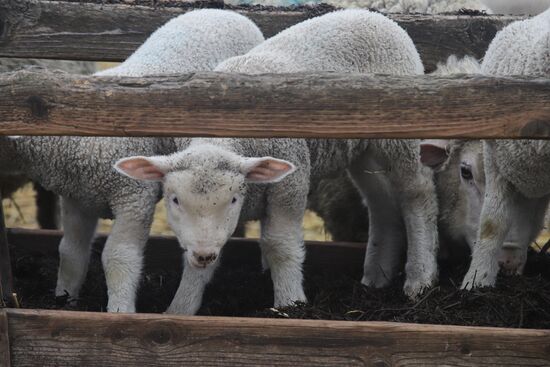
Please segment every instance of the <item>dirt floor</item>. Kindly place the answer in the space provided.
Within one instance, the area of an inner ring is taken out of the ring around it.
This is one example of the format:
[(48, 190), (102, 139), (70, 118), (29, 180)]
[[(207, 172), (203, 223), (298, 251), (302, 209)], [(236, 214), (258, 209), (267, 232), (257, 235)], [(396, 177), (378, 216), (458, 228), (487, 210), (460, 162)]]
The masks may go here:
[[(199, 313), (203, 315), (293, 318), (308, 319), (391, 321), (421, 323), (533, 328), (543, 329), (550, 328), (550, 254), (541, 254), (531, 251), (526, 276), (500, 277), (496, 288), (465, 292), (457, 288), (466, 268), (465, 264), (441, 263), (440, 285), (430, 290), (416, 302), (409, 301), (402, 293), (403, 279), (398, 279), (387, 289), (368, 289), (360, 284), (361, 268), (349, 269), (349, 273), (343, 274), (334, 271), (305, 268), (305, 288), (310, 303), (278, 310), (270, 308), (273, 301), (271, 280), (268, 274), (261, 271), (259, 262), (240, 267), (222, 266), (207, 290), (202, 308)], [(90, 271), (77, 307), (68, 307), (52, 296), (56, 280), (57, 258), (37, 256), (12, 248), (15, 287), (24, 308), (71, 309), (95, 311), (105, 311), (107, 298), (103, 272), (100, 266), (100, 253), (93, 253)], [(138, 311), (143, 312), (163, 312), (171, 300), (179, 282), (179, 270), (151, 269), (144, 273), (138, 298)]]

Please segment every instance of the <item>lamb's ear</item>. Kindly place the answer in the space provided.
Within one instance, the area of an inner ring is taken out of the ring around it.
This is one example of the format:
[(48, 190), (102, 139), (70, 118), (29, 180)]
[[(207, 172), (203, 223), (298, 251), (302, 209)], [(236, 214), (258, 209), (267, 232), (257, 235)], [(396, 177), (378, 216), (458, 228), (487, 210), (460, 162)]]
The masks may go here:
[(160, 156), (152, 157), (134, 156), (121, 159), (115, 163), (114, 168), (120, 173), (124, 175), (137, 180), (154, 181), (161, 181), (170, 169), (170, 161), (166, 157)]
[(450, 144), (450, 140), (425, 140), (420, 143), (420, 159), (421, 163), (429, 167), (433, 168), (437, 168), (443, 164), (448, 158), (448, 148)]
[(262, 157), (260, 158), (244, 158), (241, 164), (241, 171), (245, 176), (247, 182), (258, 183), (270, 183), (279, 182), (288, 175), (295, 171), (296, 167), (291, 163), (287, 161), (270, 157)]

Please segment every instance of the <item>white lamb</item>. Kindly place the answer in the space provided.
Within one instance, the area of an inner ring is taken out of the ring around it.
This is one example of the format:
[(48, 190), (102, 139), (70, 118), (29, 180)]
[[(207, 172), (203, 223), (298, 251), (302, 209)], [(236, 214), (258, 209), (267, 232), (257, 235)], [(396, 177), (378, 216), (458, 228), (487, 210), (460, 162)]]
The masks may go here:
[[(161, 186), (155, 183), (130, 180), (117, 174), (112, 167), (117, 160), (125, 156), (138, 154), (147, 155), (171, 153), (177, 149), (173, 139), (148, 138), (26, 137), (13, 140), (4, 137), (0, 149), (3, 169), (19, 170), (63, 198), (63, 218), (64, 236), (60, 244), (60, 264), (55, 296), (77, 297), (87, 272), (91, 239), (94, 234), (98, 218), (114, 218), (114, 224), (105, 246), (102, 257), (109, 297), (107, 310), (111, 312), (134, 312), (136, 292), (142, 268), (143, 252), (147, 240), (155, 206), (161, 195)], [(140, 76), (152, 74), (211, 70), (215, 65), (226, 58), (245, 53), (264, 39), (261, 32), (250, 20), (236, 13), (222, 10), (201, 10), (188, 13), (170, 21), (156, 32), (122, 65), (96, 75)]]
[(230, 0), (225, 2), (233, 5), (250, 4), (258, 4), (268, 6), (312, 5), (317, 4), (324, 3), (343, 8), (365, 8), (376, 9), (382, 12), (389, 13), (431, 13), (456, 12), (462, 9), (474, 10), (490, 12), (489, 8), (483, 4), (482, 0), (258, 0), (254, 1), (246, 0)]
[[(463, 141), (457, 140), (426, 140), (421, 143), (421, 155), (423, 163), (435, 169), (435, 178), (439, 207), (439, 215), (438, 228), (440, 236), (441, 252), (446, 252), (446, 256), (466, 255), (473, 250), (476, 242), (481, 212), (486, 192), (483, 149), (483, 143), (478, 140)], [(504, 243), (498, 255), (498, 262), (504, 272), (511, 274), (521, 274), (527, 258), (527, 249), (524, 244), (518, 243), (519, 238), (508, 237)], [(536, 232), (532, 234), (536, 236)]]
[[(366, 196), (371, 214), (371, 228), (363, 284), (383, 287), (399, 272), (398, 264), (408, 242), (405, 292), (413, 298), (436, 281), (437, 230), (436, 226), (437, 206), (431, 171), (419, 164), (419, 141), (377, 140), (230, 139), (194, 139), (188, 149), (170, 156), (130, 157), (117, 163), (118, 170), (139, 180), (163, 180), (169, 221), (187, 255), (181, 283), (168, 312), (192, 314), (199, 308), (204, 288), (214, 272), (221, 249), (237, 225), (238, 220), (260, 219), (262, 224), (261, 248), (273, 278), (275, 307), (284, 306), (297, 301), (305, 301), (301, 268), (304, 254), (301, 224), (310, 185), (331, 174), (339, 174), (350, 165), (353, 178)], [(347, 10), (332, 13), (300, 23), (261, 44), (245, 55), (230, 59), (217, 66), (216, 71), (256, 74), (269, 72), (282, 73), (327, 71), (405, 75), (423, 74), (422, 62), (410, 38), (397, 24), (382, 15), (364, 10)], [(380, 174), (372, 174), (365, 171), (384, 171)], [(386, 254), (390, 260), (384, 263)]]
[[(462, 287), (469, 288), (494, 285), (498, 270), (498, 251), (507, 241), (514, 241), (526, 248), (530, 242), (541, 230), (545, 214), (550, 198), (550, 142), (533, 140), (488, 140), (483, 142), (486, 183), (485, 195), (481, 212), (479, 233), (473, 251), (471, 265), (463, 281)], [(486, 53), (482, 66), (482, 72), (488, 75), (501, 76), (515, 75), (540, 76), (550, 77), (550, 9), (531, 19), (512, 23), (497, 34)], [(547, 125), (549, 116), (540, 115)]]
[(491, 8), (492, 12), (496, 14), (530, 15), (536, 15), (544, 11), (550, 7), (550, 0), (481, 0), (485, 5)]

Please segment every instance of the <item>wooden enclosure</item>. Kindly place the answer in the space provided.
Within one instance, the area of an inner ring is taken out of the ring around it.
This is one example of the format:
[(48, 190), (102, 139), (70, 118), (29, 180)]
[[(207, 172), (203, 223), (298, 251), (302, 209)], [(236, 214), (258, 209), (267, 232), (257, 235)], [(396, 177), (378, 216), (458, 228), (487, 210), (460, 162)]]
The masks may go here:
[[(319, 74), (245, 76), (209, 73), (148, 78), (83, 77), (37, 70), (0, 74), (0, 135), (166, 136), (368, 138), (550, 138), (550, 78), (506, 78), (460, 77), (447, 78), (372, 76), (325, 73)], [(310, 321), (156, 315), (27, 310), (0, 308), (0, 367), (19, 366), (197, 365), (368, 366), (450, 365), (455, 366), (497, 365), (536, 366), (550, 365), (550, 331), (362, 322)], [(176, 15), (193, 9), (192, 5), (163, 7), (68, 1), (22, 0), (0, 0), (0, 57), (26, 57), (59, 59), (123, 61), (155, 28)], [(497, 31), (519, 17), (472, 15), (390, 15), (413, 37), (428, 71), (451, 54), (482, 56)], [(0, 274), (3, 298), (9, 303), (11, 292), (8, 245), (54, 253), (61, 234), (56, 232), (9, 230), (6, 242), (0, 230)], [(303, 20), (332, 9), (267, 9), (241, 8), (237, 10), (256, 22), (267, 37)], [(365, 248), (361, 244), (309, 244), (307, 261), (318, 266), (360, 266)], [(151, 238), (147, 258), (152, 262), (177, 261), (179, 249), (174, 238)], [(234, 239), (227, 245), (227, 257), (250, 261), (257, 248), (255, 241)]]

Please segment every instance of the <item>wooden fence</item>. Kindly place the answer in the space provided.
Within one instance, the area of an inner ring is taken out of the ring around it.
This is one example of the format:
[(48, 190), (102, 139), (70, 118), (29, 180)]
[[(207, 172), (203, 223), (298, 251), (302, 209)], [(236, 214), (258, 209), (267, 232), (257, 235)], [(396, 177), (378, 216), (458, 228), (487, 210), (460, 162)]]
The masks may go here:
[(30, 71), (0, 74), (0, 115), (4, 117), (0, 127), (0, 134), (149, 136), (154, 135), (261, 137), (373, 138), (377, 137), (396, 138), (517, 138), (521, 137), (538, 138), (550, 137), (550, 79), (529, 79), (470, 77), (438, 78), (428, 76), (416, 77), (373, 76), (346, 74), (318, 74), (249, 76), (232, 74), (202, 73), (180, 76), (145, 78), (98, 78)]
[[(422, 77), (371, 76), (327, 73), (315, 74), (249, 76), (208, 73), (147, 78), (85, 77), (34, 70), (0, 74), (0, 135), (185, 136), (365, 138), (550, 138), (550, 78)], [(440, 365), (473, 366), (481, 364), (531, 366), (550, 365), (550, 331), (358, 322), (339, 322), (108, 314), (54, 311), (0, 309), (0, 367), (14, 366), (197, 365), (256, 365), (307, 366), (360, 365), (375, 366)], [(62, 1), (0, 0), (0, 56), (88, 60), (123, 60), (161, 23), (193, 8), (190, 4), (173, 7), (159, 7)], [(410, 34), (419, 49), (428, 71), (450, 54), (482, 56), (497, 30), (518, 17), (453, 15), (391, 15)], [(256, 22), (267, 37), (303, 20), (331, 9), (322, 8), (272, 9), (241, 8), (237, 10)], [(319, 266), (361, 264), (363, 247), (352, 244), (309, 244), (308, 261)], [(21, 248), (36, 246), (43, 252), (55, 253), (60, 233), (11, 230), (7, 241)], [(180, 258), (175, 239), (152, 238), (155, 250), (147, 253), (148, 260), (162, 262)], [(4, 232), (0, 224), (0, 278), (5, 298), (11, 294), (9, 260)], [(254, 241), (231, 240), (227, 247), (227, 257), (243, 260), (256, 245)]]
[[(172, 17), (193, 9), (193, 4), (182, 2), (179, 7), (158, 7), (117, 4), (108, 4), (112, 1), (82, 2), (32, 0), (0, 0), (0, 56), (110, 61), (121, 61), (131, 54), (146, 38), (153, 31)], [(515, 16), (459, 15), (396, 15), (389, 16), (399, 23), (409, 34), (417, 46), (427, 70), (433, 70), (438, 62), (443, 61), (451, 54), (470, 55), (481, 58), (497, 31), (509, 23), (520, 18)], [(256, 22), (267, 38), (290, 26), (333, 9), (329, 7), (313, 9), (303, 8), (299, 9), (267, 10), (248, 8), (236, 9), (242, 14)], [(212, 6), (220, 6), (215, 1)]]

